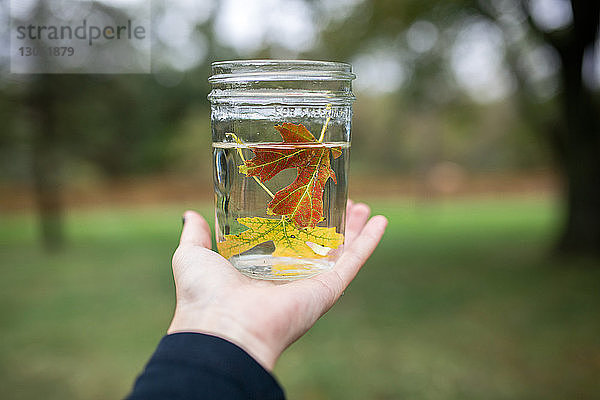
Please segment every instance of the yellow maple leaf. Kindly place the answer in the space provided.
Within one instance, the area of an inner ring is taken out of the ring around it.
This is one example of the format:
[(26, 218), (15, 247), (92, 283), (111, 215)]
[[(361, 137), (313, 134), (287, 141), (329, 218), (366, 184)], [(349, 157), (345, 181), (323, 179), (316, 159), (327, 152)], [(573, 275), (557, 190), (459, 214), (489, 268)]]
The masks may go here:
[(344, 235), (336, 232), (335, 228), (316, 227), (296, 228), (291, 220), (286, 218), (274, 219), (256, 217), (250, 218), (237, 218), (239, 223), (249, 228), (238, 234), (225, 235), (225, 240), (217, 243), (218, 252), (226, 258), (239, 254), (267, 241), (272, 241), (275, 245), (275, 250), (272, 255), (276, 257), (296, 257), (319, 258), (324, 257), (322, 248), (335, 249), (344, 242)]

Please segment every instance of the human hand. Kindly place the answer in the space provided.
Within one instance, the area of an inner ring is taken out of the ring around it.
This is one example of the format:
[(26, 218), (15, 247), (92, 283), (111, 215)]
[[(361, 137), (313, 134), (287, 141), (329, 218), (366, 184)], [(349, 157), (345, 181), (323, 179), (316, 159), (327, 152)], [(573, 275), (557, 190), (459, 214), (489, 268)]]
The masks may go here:
[(184, 332), (195, 332), (206, 333), (226, 339), (243, 348), (268, 370), (272, 369), (281, 353), (304, 333), (326, 312), (333, 306), (379, 243), (387, 224), (386, 217), (376, 216), (369, 220), (370, 208), (362, 203), (353, 204), (349, 199), (347, 210), (345, 245), (342, 255), (332, 269), (310, 278), (293, 281), (285, 284), (253, 279), (245, 276), (235, 269), (232, 264), (216, 252), (211, 251), (211, 233), (207, 223), (197, 212), (187, 211), (184, 215), (184, 225), (179, 246), (173, 257), (173, 271), (176, 288), (176, 310), (167, 333)]

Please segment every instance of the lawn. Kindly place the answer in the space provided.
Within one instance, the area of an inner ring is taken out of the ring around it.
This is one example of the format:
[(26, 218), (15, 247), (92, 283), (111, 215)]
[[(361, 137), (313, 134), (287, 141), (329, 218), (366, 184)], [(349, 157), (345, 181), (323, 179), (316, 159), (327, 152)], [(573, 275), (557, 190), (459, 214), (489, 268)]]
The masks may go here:
[[(285, 353), (274, 371), (291, 399), (591, 399), (600, 397), (600, 268), (589, 261), (558, 260), (549, 257), (549, 248), (557, 221), (556, 208), (549, 199), (515, 198), (499, 199), (468, 199), (415, 204), (409, 201), (372, 201), (374, 211), (387, 215), (391, 222), (382, 244), (337, 305), (304, 337)], [(4, 399), (98, 399), (123, 398), (168, 325), (174, 303), (170, 259), (177, 242), (184, 205), (71, 211), (67, 217), (68, 245), (64, 252), (48, 255), (36, 243), (35, 218), (29, 214), (0, 215), (0, 397)], [(203, 206), (200, 211), (209, 216), (211, 207)]]

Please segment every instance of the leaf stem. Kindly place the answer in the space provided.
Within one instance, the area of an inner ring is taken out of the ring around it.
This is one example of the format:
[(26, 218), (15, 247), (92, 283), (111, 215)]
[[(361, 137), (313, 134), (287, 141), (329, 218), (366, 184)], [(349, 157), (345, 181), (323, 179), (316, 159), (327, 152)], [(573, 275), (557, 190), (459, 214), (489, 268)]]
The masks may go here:
[[(253, 176), (254, 180), (259, 184), (272, 199), (276, 196), (255, 176)], [(246, 145), (233, 133), (227, 133), (225, 134), (230, 136), (235, 140), (237, 144), (239, 144)], [(240, 157), (244, 164), (246, 162), (245, 158), (243, 155), (241, 148), (236, 148), (237, 151)]]
[(318, 141), (321, 142), (323, 141), (325, 132), (329, 123), (331, 118), (331, 114), (332, 104), (328, 104), (326, 107), (326, 111), (328, 111), (326, 120), (324, 124), (323, 125), (321, 132), (320, 137)]

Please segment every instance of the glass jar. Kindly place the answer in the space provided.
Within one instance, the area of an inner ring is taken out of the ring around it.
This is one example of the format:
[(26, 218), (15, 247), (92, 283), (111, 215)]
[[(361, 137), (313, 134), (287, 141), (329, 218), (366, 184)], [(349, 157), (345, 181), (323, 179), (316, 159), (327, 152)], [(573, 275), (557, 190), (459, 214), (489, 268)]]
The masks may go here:
[(352, 104), (354, 100), (350, 85), (354, 77), (349, 64), (333, 62), (294, 60), (239, 60), (213, 63), (210, 94), (216, 222), (215, 227), (218, 251), (240, 271), (250, 277), (271, 280), (288, 280), (312, 276), (332, 267), (343, 249), (347, 195), (347, 177), (351, 136)]

